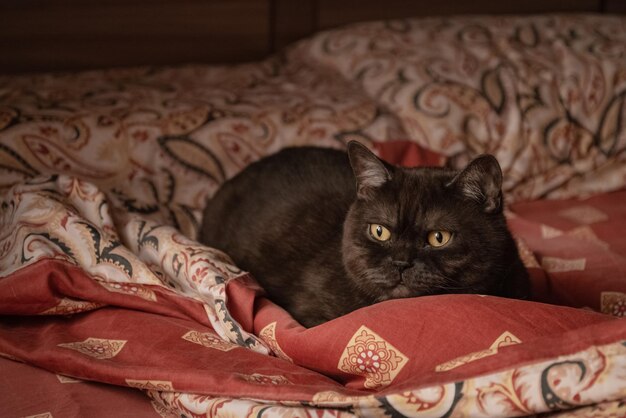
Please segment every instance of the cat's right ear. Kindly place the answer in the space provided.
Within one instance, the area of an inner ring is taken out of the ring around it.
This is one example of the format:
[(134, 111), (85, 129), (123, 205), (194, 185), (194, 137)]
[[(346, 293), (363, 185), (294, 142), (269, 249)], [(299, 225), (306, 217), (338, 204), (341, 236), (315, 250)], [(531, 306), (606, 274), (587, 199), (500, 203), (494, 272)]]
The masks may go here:
[(348, 154), (351, 166), (355, 175), (357, 186), (357, 197), (366, 197), (370, 194), (371, 190), (379, 187), (391, 179), (391, 175), (383, 162), (366, 147), (357, 141), (350, 141), (348, 144)]
[(476, 158), (452, 180), (451, 184), (457, 184), (460, 188), (461, 192), (468, 198), (475, 201), (483, 206), (484, 211), (488, 213), (502, 212), (502, 190), (501, 192), (503, 178), (501, 169), (497, 160), (493, 155), (485, 154)]

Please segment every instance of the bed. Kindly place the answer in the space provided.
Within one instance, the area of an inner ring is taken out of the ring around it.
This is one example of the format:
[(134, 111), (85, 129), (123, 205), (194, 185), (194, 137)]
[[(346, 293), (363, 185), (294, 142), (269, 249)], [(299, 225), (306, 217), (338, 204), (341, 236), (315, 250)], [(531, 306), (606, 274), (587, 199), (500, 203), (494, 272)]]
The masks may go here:
[[(197, 64), (0, 76), (0, 417), (118, 416), (141, 417), (207, 416), (430, 417), (626, 417), (626, 145), (626, 17), (618, 15), (558, 14), (554, 15), (429, 17), (365, 22), (314, 33), (270, 57), (237, 65)], [(532, 281), (533, 301), (518, 301), (482, 295), (446, 295), (390, 301), (371, 306), (308, 330), (263, 296), (263, 290), (225, 254), (195, 241), (203, 206), (219, 185), (251, 162), (287, 146), (314, 145), (343, 148), (349, 140), (360, 140), (388, 161), (406, 166), (447, 164), (458, 168), (478, 153), (494, 153), (504, 170), (507, 218)]]

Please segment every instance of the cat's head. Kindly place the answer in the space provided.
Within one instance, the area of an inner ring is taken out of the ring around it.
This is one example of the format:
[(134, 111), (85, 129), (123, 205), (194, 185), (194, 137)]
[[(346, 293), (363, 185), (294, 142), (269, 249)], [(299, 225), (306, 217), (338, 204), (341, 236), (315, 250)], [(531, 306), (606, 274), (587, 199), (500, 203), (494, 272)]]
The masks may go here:
[(517, 254), (502, 213), (502, 172), (494, 156), (484, 155), (477, 158), (461, 171), (430, 167), (414, 168), (402, 168), (386, 164), (358, 142), (351, 142), (347, 148), (356, 183), (356, 199), (349, 210), (344, 226), (342, 249), (344, 266), (357, 288), (376, 302), (392, 298), (444, 293), (498, 293), (499, 281)]

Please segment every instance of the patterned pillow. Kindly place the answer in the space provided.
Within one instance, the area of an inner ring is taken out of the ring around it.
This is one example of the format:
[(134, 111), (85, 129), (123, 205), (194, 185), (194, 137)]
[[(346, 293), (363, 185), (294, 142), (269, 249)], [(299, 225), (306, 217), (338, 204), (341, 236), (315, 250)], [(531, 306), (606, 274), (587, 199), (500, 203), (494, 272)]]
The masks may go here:
[(476, 154), (488, 152), (496, 155), (505, 170), (505, 188), (511, 198), (515, 200), (570, 196), (619, 189), (626, 183), (626, 16), (567, 15), (563, 16), (431, 18), (359, 24), (322, 33), (297, 45), (288, 53), (292, 61), (305, 60), (332, 69), (359, 86), (382, 106), (400, 119), (409, 139), (452, 158), (452, 163), (460, 166)]
[(236, 66), (190, 66), (178, 68), (146, 68), (87, 72), (76, 74), (52, 74), (0, 77), (0, 190), (41, 174), (66, 174), (92, 182), (109, 195), (116, 206), (176, 226), (189, 236), (194, 236), (200, 213), (208, 196), (225, 180), (256, 159), (290, 145), (315, 144), (320, 146), (341, 147), (351, 138), (367, 142), (405, 137), (397, 118), (384, 111), (370, 98), (333, 73), (299, 63), (282, 64), (278, 59)]

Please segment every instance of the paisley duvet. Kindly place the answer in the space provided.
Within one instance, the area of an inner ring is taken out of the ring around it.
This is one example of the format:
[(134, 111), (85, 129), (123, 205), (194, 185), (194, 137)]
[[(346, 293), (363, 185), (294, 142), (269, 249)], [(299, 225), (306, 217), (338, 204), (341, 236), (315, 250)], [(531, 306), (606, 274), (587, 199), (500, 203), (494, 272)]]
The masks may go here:
[[(317, 34), (264, 61), (236, 66), (184, 66), (0, 77), (0, 417), (121, 416), (275, 416), (504, 417), (536, 415), (555, 417), (626, 417), (626, 105), (626, 18), (573, 15), (532, 17), (458, 17), (364, 23)], [(219, 185), (254, 160), (286, 146), (310, 144), (340, 148), (353, 138), (365, 143), (390, 162), (407, 165), (446, 164), (457, 167), (481, 152), (495, 153), (504, 169), (508, 221), (533, 282), (533, 301), (517, 301), (481, 295), (447, 295), (387, 301), (306, 330), (264, 296), (262, 288), (223, 253), (195, 242), (202, 207)]]

